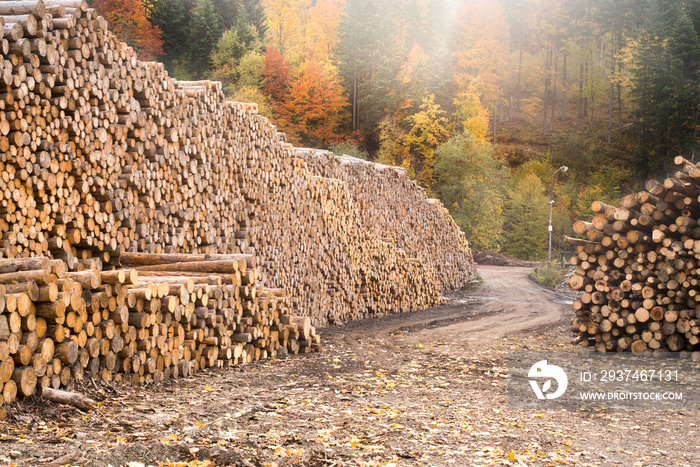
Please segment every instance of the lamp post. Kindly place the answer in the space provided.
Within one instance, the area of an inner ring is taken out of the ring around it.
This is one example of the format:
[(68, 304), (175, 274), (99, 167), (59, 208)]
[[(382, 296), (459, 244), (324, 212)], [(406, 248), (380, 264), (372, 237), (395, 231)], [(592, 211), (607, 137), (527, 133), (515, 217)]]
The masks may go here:
[(548, 261), (551, 262), (552, 240), (552, 233), (553, 229), (552, 224), (553, 206), (554, 204), (553, 195), (553, 191), (554, 177), (559, 171), (564, 172), (568, 171), (568, 166), (562, 166), (554, 171), (551, 177), (550, 200), (550, 210), (548, 230), (549, 232), (549, 242), (548, 257)]

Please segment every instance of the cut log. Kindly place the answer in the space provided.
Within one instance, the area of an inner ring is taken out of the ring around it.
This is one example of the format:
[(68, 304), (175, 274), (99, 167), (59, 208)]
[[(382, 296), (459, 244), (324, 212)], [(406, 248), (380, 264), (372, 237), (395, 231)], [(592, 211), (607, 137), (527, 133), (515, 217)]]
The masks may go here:
[(97, 402), (90, 398), (81, 394), (73, 392), (69, 392), (47, 387), (43, 387), (41, 394), (42, 398), (61, 404), (70, 405), (85, 411), (94, 410), (97, 406)]

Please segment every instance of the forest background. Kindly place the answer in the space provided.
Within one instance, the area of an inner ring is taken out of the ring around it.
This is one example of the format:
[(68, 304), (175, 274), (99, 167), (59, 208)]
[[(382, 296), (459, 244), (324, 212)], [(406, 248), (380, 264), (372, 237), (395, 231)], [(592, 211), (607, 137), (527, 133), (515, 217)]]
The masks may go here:
[[(591, 201), (616, 202), (622, 194), (641, 187), (647, 178), (664, 177), (675, 170), (671, 161), (677, 154), (695, 162), (700, 112), (700, 0), (95, 0), (91, 3), (109, 20), (111, 28), (146, 60), (162, 60), (172, 76), (180, 80), (219, 79), (231, 100), (258, 103), (259, 109), (295, 145), (322, 148), (382, 163), (401, 166), (430, 194), (443, 201), (476, 250), (493, 249), (523, 259), (547, 259), (550, 195), (553, 203), (553, 257), (558, 259), (575, 218), (589, 218)], [(569, 171), (555, 171), (565, 164)]]

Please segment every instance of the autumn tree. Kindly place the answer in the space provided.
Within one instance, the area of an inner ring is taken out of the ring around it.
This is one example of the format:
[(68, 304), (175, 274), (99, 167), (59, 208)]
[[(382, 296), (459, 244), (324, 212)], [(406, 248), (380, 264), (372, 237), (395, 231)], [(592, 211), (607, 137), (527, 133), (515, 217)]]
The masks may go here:
[(483, 135), (483, 115), (487, 110), (490, 115), (502, 105), (504, 97), (502, 83), (507, 70), (508, 46), (508, 28), (503, 9), (497, 0), (463, 0), (458, 3), (459, 7), (456, 19), (456, 27), (461, 33), (455, 35), (453, 44), (454, 76), (461, 93), (461, 111), (465, 113), (462, 120), (466, 122), (472, 119), (477, 134)]
[(424, 98), (419, 111), (407, 117), (406, 121), (409, 128), (404, 141), (411, 158), (411, 165), (415, 172), (417, 182), (430, 191), (433, 187), (434, 182), (433, 171), (435, 160), (434, 154), (437, 147), (448, 139), (449, 135), (448, 121), (439, 105), (435, 103), (434, 94)]
[(270, 45), (280, 51), (289, 60), (295, 64), (299, 64), (306, 60), (313, 60), (321, 62), (329, 60), (334, 49), (337, 38), (337, 31), (340, 21), (340, 17), (345, 0), (265, 0), (265, 5), (267, 17), (267, 25), (270, 32)]
[(268, 48), (265, 54), (261, 72), (262, 80), (263, 78), (262, 93), (272, 100), (277, 116), (283, 112), (283, 105), (291, 84), (292, 70), (291, 66), (277, 49), (273, 48)]
[(482, 140), (487, 140), (489, 129), (489, 115), (486, 108), (481, 104), (481, 100), (477, 92), (472, 85), (467, 90), (460, 92), (454, 100), (454, 104), (456, 109), (454, 114), (462, 128), (469, 131), (475, 138)]
[(464, 232), (475, 250), (499, 250), (503, 240), (503, 211), (505, 192), (503, 188), (507, 182), (509, 174), (504, 161), (493, 149), (489, 143), (475, 138), (467, 131), (453, 136), (435, 151), (436, 159), (435, 168), (436, 192), (457, 223)]
[(211, 70), (212, 64), (211, 54), (224, 31), (223, 19), (216, 9), (212, 0), (196, 0), (192, 13), (192, 18), (188, 38), (188, 51), (186, 55), (187, 61), (186, 68), (197, 78), (206, 77)]
[(287, 99), (281, 107), (279, 122), (283, 130), (287, 131), (294, 141), (303, 144), (323, 147), (342, 138), (342, 125), (346, 117), (346, 109), (347, 104), (337, 71), (330, 64), (324, 65), (313, 60), (302, 64), (298, 77), (291, 84)]
[(379, 124), (378, 130), (379, 136), (379, 149), (377, 155), (378, 162), (388, 165), (400, 166), (406, 169), (410, 178), (415, 180), (415, 172), (411, 165), (411, 159), (406, 144), (405, 146), (406, 132), (404, 128), (404, 114), (399, 112), (395, 114), (386, 116)]
[(160, 28), (150, 23), (147, 18), (144, 3), (140, 0), (95, 0), (93, 5), (109, 23), (111, 29), (118, 38), (126, 43), (134, 49), (142, 60), (151, 61), (157, 60), (159, 56), (163, 55), (163, 41)]

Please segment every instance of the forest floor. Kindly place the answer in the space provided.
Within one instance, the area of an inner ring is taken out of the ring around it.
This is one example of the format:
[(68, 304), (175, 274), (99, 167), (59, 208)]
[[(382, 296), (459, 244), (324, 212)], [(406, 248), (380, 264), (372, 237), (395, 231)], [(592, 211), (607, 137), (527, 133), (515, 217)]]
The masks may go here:
[(87, 384), (82, 390), (104, 402), (89, 413), (32, 398), (9, 409), (10, 420), (0, 423), (0, 465), (131, 465), (340, 466), (416, 465), (421, 466), (471, 466), (494, 465), (533, 466), (575, 465), (580, 466), (700, 466), (699, 418), (696, 410), (529, 410), (508, 408), (507, 361), (509, 351), (585, 352), (589, 350), (572, 346), (570, 298), (543, 289), (528, 279), (529, 268), (482, 266), (478, 270), (484, 282), (475, 288), (450, 294), (450, 303), (417, 313), (392, 315), (321, 330), (325, 352), (255, 363), (233, 368), (203, 371), (197, 378), (174, 380), (156, 386), (136, 388)]

